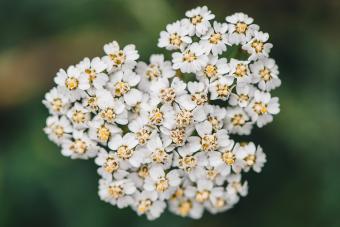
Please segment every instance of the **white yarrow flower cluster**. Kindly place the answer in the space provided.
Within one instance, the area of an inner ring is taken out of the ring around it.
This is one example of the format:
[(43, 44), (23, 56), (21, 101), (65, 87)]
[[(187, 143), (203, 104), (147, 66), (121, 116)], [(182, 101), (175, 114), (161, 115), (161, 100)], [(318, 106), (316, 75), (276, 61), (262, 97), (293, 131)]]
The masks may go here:
[(262, 127), (273, 120), (273, 116), (279, 113), (278, 97), (271, 97), (270, 91), (280, 86), (279, 72), (274, 60), (268, 57), (273, 44), (268, 43), (269, 35), (259, 30), (259, 26), (253, 23), (253, 19), (242, 13), (238, 13), (227, 17), (224, 22), (212, 21), (216, 17), (205, 5), (186, 12), (185, 18), (168, 25), (160, 34), (158, 46), (172, 52), (172, 61), (166, 60), (164, 56), (159, 54), (151, 55), (149, 64), (138, 60), (139, 55), (133, 44), (122, 47), (115, 41), (104, 46), (105, 57), (87, 58), (65, 70), (60, 69), (54, 80), (57, 86), (47, 93), (43, 102), (51, 115), (47, 120), (45, 131), (49, 139), (61, 147), (61, 153), (73, 159), (84, 159), (95, 158), (95, 162), (98, 166), (99, 182), (99, 195), (101, 199), (120, 208), (131, 207), (139, 215), (145, 215), (150, 220), (158, 218), (168, 206), (169, 211), (184, 217), (200, 218), (206, 210), (213, 214), (230, 209), (248, 192), (248, 183), (241, 178), (248, 171), (260, 172), (267, 158), (260, 147), (251, 142), (236, 141), (235, 135), (249, 135), (254, 126)]

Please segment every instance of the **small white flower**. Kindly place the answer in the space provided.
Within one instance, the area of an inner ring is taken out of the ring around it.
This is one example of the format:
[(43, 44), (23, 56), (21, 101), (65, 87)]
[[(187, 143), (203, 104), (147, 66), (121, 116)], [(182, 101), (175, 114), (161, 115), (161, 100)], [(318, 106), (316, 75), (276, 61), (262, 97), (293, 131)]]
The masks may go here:
[(206, 52), (208, 54), (211, 52), (214, 56), (219, 55), (226, 51), (227, 49), (228, 41), (228, 37), (226, 33), (228, 29), (228, 25), (225, 23), (219, 23), (215, 21), (214, 20), (213, 28), (210, 28), (208, 32), (203, 36), (201, 38), (200, 44)]
[(170, 78), (174, 76), (175, 76), (175, 72), (173, 68), (172, 67), (171, 61), (166, 61), (164, 60), (164, 56), (160, 54), (154, 54), (150, 56), (150, 63), (148, 66), (146, 63), (142, 62), (138, 62), (136, 70), (137, 74), (141, 76), (141, 80), (139, 84), (138, 83), (138, 88), (143, 91), (147, 92), (149, 91), (149, 87), (151, 82), (156, 81), (161, 78)]
[(202, 47), (197, 43), (192, 43), (187, 49), (182, 52), (176, 52), (172, 54), (172, 58), (173, 66), (174, 69), (179, 69), (184, 73), (193, 73), (197, 72), (202, 69), (203, 66), (208, 62), (208, 58), (204, 53), (204, 51)]
[(104, 50), (107, 55), (103, 57), (102, 61), (103, 60), (107, 66), (107, 71), (109, 72), (116, 71), (120, 69), (132, 69), (136, 66), (136, 61), (139, 57), (139, 55), (135, 48), (135, 47), (136, 46), (131, 44), (126, 46), (122, 49), (120, 49), (119, 44), (115, 41), (112, 42), (104, 45)]
[(267, 33), (260, 32), (256, 31), (254, 31), (254, 38), (250, 41), (246, 43), (246, 44), (242, 46), (242, 49), (246, 50), (250, 55), (248, 59), (250, 60), (254, 60), (258, 59), (267, 58), (269, 55), (270, 49), (274, 46), (270, 43), (265, 43), (267, 42), (269, 38), (269, 34)]
[(54, 79), (55, 83), (65, 90), (65, 94), (67, 94), (70, 100), (74, 101), (81, 98), (83, 94), (82, 90), (86, 90), (87, 89), (87, 85), (86, 81), (81, 79), (81, 75), (80, 70), (73, 66), (69, 66), (71, 67), (68, 67), (67, 72), (61, 68)]
[(265, 58), (257, 61), (249, 66), (253, 76), (253, 83), (258, 83), (258, 87), (262, 90), (265, 91), (269, 91), (276, 88), (281, 85), (281, 81), (278, 77), (279, 71), (278, 72), (278, 67), (273, 59), (269, 59)]
[(279, 107), (278, 99), (277, 97), (271, 98), (271, 97), (270, 93), (267, 93), (256, 90), (254, 94), (254, 97), (250, 104), (248, 105), (246, 109), (249, 114), (254, 122), (256, 121), (256, 123), (258, 127), (262, 127), (273, 120), (273, 116), (272, 115), (278, 114), (280, 110)]
[(226, 117), (227, 115), (226, 122), (226, 127), (228, 131), (232, 134), (245, 135), (249, 135), (251, 131), (252, 127), (252, 122), (250, 122), (250, 118), (246, 112), (241, 108), (239, 107), (235, 107), (237, 108), (228, 108), (227, 110)]
[(253, 96), (256, 89), (252, 86), (247, 84), (240, 84), (236, 86), (236, 94), (231, 94), (230, 98), (229, 99), (229, 104), (233, 106), (239, 105), (241, 108), (248, 106)]
[(94, 140), (102, 144), (106, 145), (113, 135), (120, 133), (123, 131), (121, 129), (114, 125), (106, 123), (104, 120), (100, 119), (94, 119), (90, 122), (89, 123), (89, 137)]
[(245, 44), (245, 43), (250, 41), (253, 36), (254, 32), (258, 30), (259, 26), (251, 23), (253, 23), (253, 18), (252, 18), (245, 14), (241, 13), (236, 13), (234, 14), (226, 17), (226, 21), (231, 24), (229, 24), (229, 40), (230, 44), (237, 44), (235, 45), (241, 44)]
[(251, 82), (251, 74), (248, 66), (249, 62), (250, 61), (240, 61), (232, 58), (230, 61), (229, 65), (230, 67), (229, 75), (234, 77), (236, 78), (238, 83), (247, 83)]
[(225, 100), (224, 101), (228, 99), (232, 91), (233, 87), (234, 78), (230, 76), (225, 76), (227, 77), (222, 77), (215, 81), (209, 85), (210, 97), (211, 100), (217, 100), (215, 99), (223, 100)]
[(260, 172), (266, 161), (266, 156), (263, 152), (262, 148), (259, 146), (256, 148), (255, 144), (252, 142), (244, 144), (236, 144), (235, 149), (239, 150), (238, 151), (236, 155), (237, 159), (242, 160), (242, 162), (241, 166), (244, 171), (248, 172), (251, 168), (256, 172)]
[(69, 106), (69, 99), (67, 95), (64, 94), (66, 93), (61, 92), (59, 88), (53, 87), (49, 92), (45, 94), (45, 99), (43, 100), (43, 104), (47, 107), (51, 115), (52, 114), (63, 114), (68, 110)]
[(232, 174), (227, 177), (228, 184), (229, 183), (226, 190), (231, 190), (229, 191), (237, 193), (242, 196), (246, 196), (248, 193), (248, 185), (246, 180), (242, 185), (241, 179), (241, 175), (239, 174)]
[(74, 131), (72, 140), (66, 140), (62, 145), (62, 153), (64, 156), (68, 156), (72, 158), (73, 159), (85, 159), (92, 158), (96, 156), (98, 151), (98, 147), (95, 144), (87, 135), (87, 134), (82, 131)]
[(124, 179), (116, 181), (112, 181), (101, 179), (99, 182), (99, 192), (98, 192), (100, 197), (103, 201), (111, 203), (113, 205), (117, 205), (118, 208), (124, 208), (128, 206), (133, 204), (133, 194), (135, 193), (136, 189), (136, 188), (133, 182), (129, 179)]
[(134, 156), (135, 152), (135, 148), (138, 143), (138, 141), (134, 135), (133, 133), (126, 133), (122, 138), (122, 136), (118, 134), (112, 137), (109, 143), (108, 142), (108, 147), (112, 150), (117, 152), (118, 158), (122, 159), (123, 160), (130, 160)]
[(169, 105), (163, 105), (159, 108), (156, 106), (154, 106), (148, 114), (149, 123), (154, 126), (160, 126), (170, 129), (174, 128), (175, 124), (175, 113), (173, 108)]
[(73, 124), (73, 126), (77, 129), (84, 129), (88, 127), (88, 122), (89, 122), (91, 117), (90, 114), (89, 110), (88, 110), (81, 105), (80, 103), (76, 102), (72, 108), (67, 112), (67, 116)]
[(181, 96), (187, 93), (186, 90), (186, 83), (185, 83), (177, 77), (175, 77), (170, 84), (169, 80), (165, 78), (152, 82), (150, 88), (150, 92), (152, 99), (151, 98), (152, 105), (156, 105), (161, 102), (161, 103), (166, 104), (171, 104), (178, 101), (180, 97)]
[(216, 56), (210, 55), (209, 54), (207, 63), (203, 67), (197, 74), (198, 79), (200, 80), (202, 76), (202, 78), (208, 79), (212, 81), (219, 77), (224, 75), (228, 73), (229, 71), (229, 66), (226, 58), (222, 58), (220, 59)]
[(44, 129), (45, 133), (48, 135), (49, 139), (57, 144), (61, 144), (66, 139), (71, 138), (71, 134), (73, 130), (73, 129), (70, 123), (65, 116), (60, 117), (56, 116), (51, 116), (47, 118), (46, 122), (46, 126)]
[(215, 18), (215, 15), (211, 13), (211, 11), (206, 7), (208, 6), (204, 6), (202, 7), (198, 7), (194, 9), (187, 11), (185, 14), (189, 19), (192, 26), (192, 35), (195, 34), (198, 36), (204, 35), (208, 30), (211, 26), (209, 20), (211, 20)]
[(181, 21), (177, 21), (173, 23), (166, 26), (166, 31), (163, 31), (160, 33), (160, 37), (158, 41), (158, 47), (162, 48), (166, 48), (168, 50), (176, 50), (178, 49), (183, 50), (186, 46), (192, 42), (192, 40), (190, 36), (189, 35), (190, 29), (190, 25), (188, 21), (187, 20), (183, 20)]
[(206, 83), (200, 82), (189, 82), (187, 86), (190, 94), (181, 96), (178, 101), (181, 107), (185, 109), (191, 110), (197, 107), (198, 106), (202, 106), (207, 103), (208, 99), (208, 88)]
[(204, 108), (204, 110), (207, 116), (206, 118), (209, 122), (214, 130), (216, 131), (222, 128), (223, 127), (223, 123), (226, 116), (226, 111), (225, 109), (218, 106), (209, 105), (205, 105)]
[(104, 72), (107, 66), (106, 65), (99, 57), (97, 57), (91, 60), (88, 58), (84, 58), (77, 66), (81, 73), (82, 74), (80, 79), (84, 84), (84, 89), (88, 89), (93, 86), (94, 88), (99, 89), (103, 88), (103, 86), (107, 83), (108, 79), (108, 77)]
[(164, 210), (166, 206), (165, 202), (163, 201), (158, 200), (158, 197), (157, 192), (153, 191), (143, 191), (139, 193), (136, 193), (134, 198), (134, 202), (132, 205), (132, 207), (137, 213), (139, 215), (145, 214), (146, 216), (149, 220), (153, 220), (159, 217)]

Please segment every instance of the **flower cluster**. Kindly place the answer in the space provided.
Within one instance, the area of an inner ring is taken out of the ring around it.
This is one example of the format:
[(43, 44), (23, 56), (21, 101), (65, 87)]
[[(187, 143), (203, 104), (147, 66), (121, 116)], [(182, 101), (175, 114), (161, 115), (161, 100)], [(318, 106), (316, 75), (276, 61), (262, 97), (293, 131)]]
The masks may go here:
[(149, 63), (138, 61), (139, 56), (134, 45), (128, 45), (122, 48), (114, 41), (104, 46), (105, 57), (86, 58), (78, 64), (59, 71), (54, 79), (57, 86), (47, 93), (43, 102), (50, 111), (45, 130), (50, 140), (61, 146), (61, 153), (73, 159), (82, 159), (95, 158), (95, 162), (98, 166), (99, 182), (99, 195), (101, 199), (120, 208), (130, 207), (140, 215), (145, 214), (148, 219), (158, 218), (167, 206), (171, 212), (185, 217), (200, 218), (205, 210), (214, 213), (222, 212), (234, 206), (248, 191), (247, 182), (241, 179), (242, 174), (251, 170), (259, 173), (267, 159), (261, 148), (252, 142), (237, 142), (235, 135), (249, 135), (254, 126), (261, 127), (272, 121), (274, 115), (279, 112), (278, 98), (272, 97), (269, 92), (280, 85), (278, 68), (273, 59), (269, 58), (269, 52), (273, 45), (268, 42), (269, 34), (259, 31), (259, 26), (253, 23), (253, 19), (242, 13), (226, 17), (225, 22), (212, 21), (215, 16), (204, 6), (188, 11), (185, 18), (169, 25), (160, 34), (158, 46), (172, 51), (172, 61), (166, 61), (163, 55), (151, 55)]

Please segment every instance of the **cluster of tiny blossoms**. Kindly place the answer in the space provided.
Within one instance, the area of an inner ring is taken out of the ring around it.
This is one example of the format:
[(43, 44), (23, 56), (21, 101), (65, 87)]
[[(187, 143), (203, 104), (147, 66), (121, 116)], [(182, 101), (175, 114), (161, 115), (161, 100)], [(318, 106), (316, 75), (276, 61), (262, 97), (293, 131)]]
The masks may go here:
[(250, 170), (260, 172), (267, 159), (261, 148), (252, 142), (236, 142), (232, 137), (236, 135), (249, 135), (254, 125), (261, 127), (272, 121), (274, 115), (279, 112), (278, 98), (271, 96), (270, 91), (280, 85), (277, 65), (268, 55), (273, 44), (267, 43), (269, 35), (258, 30), (259, 26), (253, 23), (253, 19), (242, 13), (237, 13), (228, 17), (221, 23), (213, 20), (215, 16), (204, 6), (186, 12), (186, 18), (168, 25), (160, 34), (158, 46), (172, 51), (172, 61), (166, 61), (163, 55), (151, 55), (150, 63), (138, 62), (139, 55), (134, 45), (128, 45), (122, 48), (114, 41), (104, 46), (105, 57), (86, 58), (78, 64), (59, 71), (54, 80), (57, 86), (47, 93), (43, 102), (50, 111), (45, 130), (50, 140), (61, 146), (61, 154), (74, 159), (82, 159), (95, 158), (95, 162), (98, 166), (99, 182), (99, 195), (101, 199), (120, 208), (130, 207), (140, 215), (145, 214), (148, 219), (158, 218), (167, 206), (171, 212), (185, 217), (200, 218), (205, 210), (215, 214), (229, 209), (239, 201), (240, 196), (245, 196), (248, 191), (247, 182), (241, 179), (241, 174)]

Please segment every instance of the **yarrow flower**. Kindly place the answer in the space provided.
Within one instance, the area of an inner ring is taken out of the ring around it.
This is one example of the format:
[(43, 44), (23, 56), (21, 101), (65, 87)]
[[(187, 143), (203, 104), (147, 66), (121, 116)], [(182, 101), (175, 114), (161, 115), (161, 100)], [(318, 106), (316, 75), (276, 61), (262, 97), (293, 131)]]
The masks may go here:
[(56, 84), (45, 96), (43, 103), (49, 110), (49, 116), (44, 130), (50, 140), (60, 146), (62, 155), (75, 159), (87, 159), (94, 158), (100, 178), (98, 191), (100, 199), (120, 208), (130, 207), (139, 215), (144, 215), (151, 220), (158, 218), (166, 209), (180, 216), (198, 219), (207, 211), (214, 214), (231, 209), (244, 196), (248, 194), (248, 182), (242, 179), (248, 171), (261, 172), (267, 158), (261, 147), (243, 137), (251, 134), (253, 127), (262, 127), (271, 122), (274, 116), (280, 112), (279, 99), (270, 93), (281, 84), (278, 67), (275, 62), (269, 55), (272, 44), (268, 43), (269, 34), (261, 31), (252, 18), (242, 13), (237, 13), (227, 17), (223, 22), (214, 21), (215, 16), (207, 7), (203, 6), (187, 11), (184, 18), (166, 26), (165, 30), (160, 33), (158, 46), (172, 52), (172, 59), (167, 59), (161, 54), (151, 54), (149, 62), (138, 61), (139, 55), (133, 44), (122, 47), (115, 41), (104, 45), (104, 57), (85, 58), (77, 64), (59, 70), (54, 80)]

